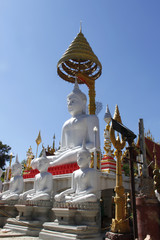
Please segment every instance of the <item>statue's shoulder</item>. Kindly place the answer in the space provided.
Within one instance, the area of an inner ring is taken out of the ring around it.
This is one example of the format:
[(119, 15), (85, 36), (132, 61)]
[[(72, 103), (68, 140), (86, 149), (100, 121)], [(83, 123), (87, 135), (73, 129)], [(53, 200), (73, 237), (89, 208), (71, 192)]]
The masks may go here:
[(23, 176), (22, 175), (18, 175), (17, 178), (18, 180), (22, 180), (23, 178)]
[(47, 170), (46, 175), (46, 176), (52, 178), (53, 175), (49, 172)]
[(99, 124), (99, 120), (97, 116), (95, 115), (87, 115), (87, 121), (91, 124), (95, 126), (98, 126)]
[(67, 126), (71, 121), (71, 117), (70, 119), (66, 120), (63, 125), (63, 128)]
[(41, 177), (41, 173), (39, 173), (35, 175), (35, 180), (36, 180)]
[(98, 120), (98, 119), (97, 115), (90, 115), (88, 114), (86, 115), (88, 119)]
[(75, 170), (72, 174), (72, 176), (75, 176), (80, 173), (80, 169)]

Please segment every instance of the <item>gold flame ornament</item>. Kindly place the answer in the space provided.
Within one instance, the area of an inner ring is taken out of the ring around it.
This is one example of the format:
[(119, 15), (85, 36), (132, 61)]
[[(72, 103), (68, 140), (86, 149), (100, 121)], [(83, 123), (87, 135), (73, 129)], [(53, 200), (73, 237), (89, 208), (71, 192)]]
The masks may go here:
[(37, 146), (36, 157), (37, 158), (38, 151), (38, 147), (39, 145), (42, 141), (40, 131), (39, 132), (38, 137), (37, 137), (35, 141), (36, 141)]
[[(110, 130), (110, 137), (113, 145), (116, 149), (115, 154), (117, 160), (116, 165), (116, 180), (115, 195), (114, 199), (115, 205), (115, 219), (112, 219), (111, 231), (117, 233), (126, 233), (130, 232), (129, 222), (130, 221), (126, 219), (126, 208), (125, 210), (126, 200), (124, 188), (122, 182), (122, 171), (121, 166), (122, 150), (125, 146), (126, 143), (125, 142), (122, 137), (121, 135), (121, 139), (118, 132), (117, 137), (116, 139), (115, 135), (115, 131), (112, 127), (112, 125), (111, 123)], [(119, 111), (118, 105), (116, 105), (115, 111), (113, 119), (120, 123), (122, 123)]]

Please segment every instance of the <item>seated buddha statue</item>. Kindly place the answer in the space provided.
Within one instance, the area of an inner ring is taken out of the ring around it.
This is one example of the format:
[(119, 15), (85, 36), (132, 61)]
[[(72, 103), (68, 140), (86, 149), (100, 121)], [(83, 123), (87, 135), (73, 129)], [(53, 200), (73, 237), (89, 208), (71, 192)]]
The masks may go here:
[(90, 153), (84, 146), (78, 151), (77, 156), (77, 163), (80, 168), (72, 173), (72, 177), (71, 188), (64, 191), (59, 194), (55, 195), (55, 200), (58, 202), (83, 203), (86, 202), (95, 202), (99, 199), (98, 182), (98, 174), (97, 170), (94, 169), (89, 167), (90, 159)]
[[(96, 115), (90, 115), (86, 114), (86, 105), (87, 99), (85, 94), (80, 90), (77, 82), (75, 82), (74, 88), (72, 92), (67, 96), (67, 100), (68, 110), (71, 115), (71, 118), (67, 120), (64, 124), (62, 128), (61, 141), (61, 146), (59, 150), (55, 152), (55, 155), (47, 157), (50, 159), (50, 166), (63, 165), (61, 164), (73, 163), (77, 161), (77, 153), (81, 148), (83, 140), (86, 139), (86, 147), (88, 150), (92, 150), (95, 146), (98, 150), (100, 146), (99, 133), (99, 121)], [(36, 168), (36, 159), (35, 159), (31, 161), (32, 168)], [(95, 126), (98, 130), (96, 134), (96, 138), (95, 137), (93, 129)]]
[(23, 191), (23, 177), (21, 175), (22, 170), (22, 166), (18, 161), (18, 156), (16, 156), (16, 162), (12, 165), (11, 169), (12, 175), (13, 176), (10, 181), (9, 184), (9, 190), (8, 190), (4, 192), (0, 193), (0, 199), (3, 200), (18, 200), (19, 198), (19, 193), (20, 195)]
[(42, 157), (38, 158), (37, 161), (37, 167), (40, 172), (35, 177), (34, 181), (34, 185), (33, 189), (29, 190), (25, 192), (20, 195), (20, 199), (25, 200), (31, 200), (35, 201), (44, 200), (50, 200), (51, 196), (52, 189), (53, 185), (52, 174), (48, 172), (47, 172), (49, 165), (49, 159), (47, 159), (46, 155), (45, 150), (43, 150)]

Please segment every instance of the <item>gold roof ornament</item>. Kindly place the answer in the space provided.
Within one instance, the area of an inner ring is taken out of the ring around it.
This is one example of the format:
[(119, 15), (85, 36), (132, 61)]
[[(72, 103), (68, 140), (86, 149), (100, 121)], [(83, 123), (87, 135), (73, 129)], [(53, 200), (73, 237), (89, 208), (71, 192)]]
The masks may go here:
[[(81, 73), (88, 77), (92, 80), (94, 81), (95, 80), (100, 76), (102, 71), (102, 67), (100, 62), (97, 57), (94, 53), (88, 42), (81, 31), (81, 27), (80, 26), (80, 31), (72, 42), (69, 47), (63, 55), (61, 59), (59, 61), (57, 65), (57, 71), (59, 76), (63, 79), (72, 83), (74, 84), (77, 73)], [(79, 79), (78, 80), (79, 85), (85, 83)]]
[(153, 149), (154, 163), (155, 161), (154, 169), (158, 169), (157, 159), (156, 152), (157, 154), (155, 143)]

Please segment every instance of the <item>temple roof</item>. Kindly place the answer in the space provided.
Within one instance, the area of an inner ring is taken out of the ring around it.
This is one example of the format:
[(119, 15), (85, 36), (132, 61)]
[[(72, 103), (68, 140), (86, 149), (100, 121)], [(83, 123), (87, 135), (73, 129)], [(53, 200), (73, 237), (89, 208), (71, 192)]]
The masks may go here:
[[(154, 155), (153, 153), (154, 147), (155, 145), (156, 155), (158, 168), (160, 168), (160, 145), (147, 138), (145, 138), (146, 149), (147, 159), (150, 161), (148, 162), (154, 161)], [(152, 166), (154, 167), (153, 163)], [(155, 162), (154, 163), (155, 165)]]
[[(157, 163), (158, 168), (160, 169), (160, 144), (155, 143), (155, 142), (150, 139), (146, 137), (145, 136), (145, 141), (146, 153), (147, 163), (149, 166), (149, 175), (152, 176), (153, 176), (153, 170), (155, 165), (154, 152), (153, 154), (154, 148), (155, 146), (155, 148)], [(138, 138), (137, 146), (139, 146), (139, 140)]]

